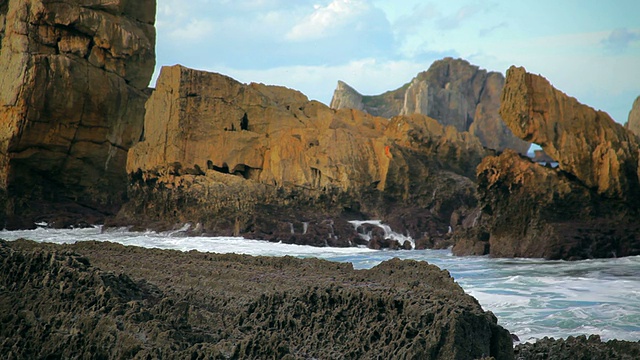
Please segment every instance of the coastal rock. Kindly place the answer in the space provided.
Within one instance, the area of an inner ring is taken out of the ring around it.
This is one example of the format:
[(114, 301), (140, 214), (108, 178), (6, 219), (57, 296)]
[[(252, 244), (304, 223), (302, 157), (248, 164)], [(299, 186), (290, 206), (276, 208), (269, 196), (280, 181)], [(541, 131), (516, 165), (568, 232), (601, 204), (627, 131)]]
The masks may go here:
[(173, 359), (196, 358), (273, 358), (284, 359), (335, 358), (370, 359), (374, 358), (471, 359), (490, 357), (500, 360), (514, 359), (510, 333), (501, 327), (492, 313), (484, 311), (475, 299), (465, 293), (447, 272), (425, 262), (390, 260), (368, 270), (353, 270), (352, 265), (312, 259), (258, 257), (136, 248), (109, 243), (85, 242), (69, 245), (41, 244), (21, 240), (8, 243), (0, 240), (0, 311), (0, 351), (8, 359), (35, 358), (160, 358)]
[(260, 239), (317, 245), (350, 246), (357, 244), (355, 229), (346, 220), (374, 218), (392, 224), (395, 230), (414, 237), (430, 231), (434, 236), (446, 234), (452, 212), (462, 207), (471, 208), (475, 205), (473, 171), (486, 152), (475, 137), (457, 131), (423, 115), (400, 116), (390, 119), (376, 117), (354, 110), (334, 110), (291, 89), (260, 84), (245, 85), (223, 75), (174, 66), (162, 68), (156, 89), (147, 104), (144, 139), (129, 151), (127, 170), (130, 175), (129, 201), (111, 225), (131, 225), (160, 229), (186, 223), (199, 224), (203, 233), (226, 235), (244, 235)]
[(144, 114), (144, 104), (148, 97), (147, 87), (155, 65), (155, 1), (91, 1), (67, 0), (62, 2), (10, 0), (0, 3), (0, 116), (4, 125), (0, 131), (0, 188), (3, 194), (0, 204), (0, 225), (10, 228), (32, 228), (35, 222), (44, 221), (56, 226), (77, 225), (80, 220), (93, 222), (115, 213), (126, 195), (126, 151), (141, 137)]
[(524, 154), (529, 148), (530, 144), (514, 136), (497, 113), (500, 106), (500, 96), (504, 82), (503, 74), (495, 72), (488, 72), (461, 59), (444, 58), (445, 59), (434, 62), (428, 70), (419, 74), (409, 83), (396, 90), (375, 96), (364, 96), (343, 82), (339, 82), (330, 106), (336, 109), (352, 108), (362, 110), (370, 114), (389, 118), (397, 115), (424, 114), (437, 120), (444, 125), (452, 125), (459, 131), (467, 131), (479, 138), (484, 147), (497, 150), (510, 148)]
[(524, 68), (512, 67), (508, 70), (507, 81), (502, 94), (501, 116), (517, 136), (540, 145), (545, 152), (559, 164), (559, 168), (574, 175), (588, 187), (596, 189), (598, 193), (611, 197), (625, 197), (630, 196), (637, 199), (640, 194), (640, 187), (638, 183), (638, 152), (640, 140), (622, 126), (611, 119), (607, 113), (595, 110), (554, 88), (545, 78), (527, 73)]
[(634, 102), (631, 110), (629, 114), (627, 124), (626, 122), (625, 127), (636, 135), (640, 137), (640, 95)]
[(539, 145), (558, 164), (557, 168), (534, 163), (528, 158), (507, 150), (498, 156), (486, 157), (477, 169), (479, 206), (474, 221), (463, 224), (465, 229), (455, 234), (455, 246), (452, 250), (458, 255), (483, 254), (499, 257), (540, 257), (550, 259), (580, 259), (638, 255), (640, 251), (640, 226), (637, 221), (640, 211), (640, 189), (638, 185), (638, 138), (615, 122), (605, 113), (593, 110), (553, 88), (544, 78), (526, 73), (524, 69), (512, 67), (508, 72), (506, 84), (503, 92), (501, 114), (516, 135)]

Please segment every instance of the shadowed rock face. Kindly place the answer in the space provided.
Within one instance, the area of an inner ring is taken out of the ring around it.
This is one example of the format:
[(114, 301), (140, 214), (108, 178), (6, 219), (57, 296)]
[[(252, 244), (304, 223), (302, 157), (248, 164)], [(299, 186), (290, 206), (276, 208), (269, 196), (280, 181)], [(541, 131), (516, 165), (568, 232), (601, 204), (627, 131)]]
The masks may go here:
[(162, 228), (185, 222), (200, 223), (199, 232), (229, 235), (245, 234), (254, 238), (318, 245), (348, 246), (356, 244), (357, 236), (347, 219), (375, 218), (387, 221), (398, 231), (421, 237), (423, 233), (446, 235), (452, 213), (474, 204), (474, 169), (486, 153), (476, 138), (421, 115), (401, 116), (389, 120), (352, 110), (333, 110), (318, 102), (309, 100), (299, 92), (281, 87), (256, 84), (245, 85), (225, 76), (176, 66), (163, 68), (155, 91), (147, 104), (144, 139), (130, 150), (127, 166), (131, 181), (129, 196), (131, 200), (119, 214), (115, 224), (137, 224), (142, 227)]
[(5, 195), (0, 211), (0, 224), (12, 228), (32, 227), (34, 221), (46, 221), (58, 226), (75, 225), (80, 219), (93, 222), (117, 211), (126, 193), (126, 155), (128, 148), (140, 139), (144, 115), (144, 104), (148, 96), (145, 92), (155, 65), (155, 1), (104, 1), (70, 0), (57, 2), (9, 0), (0, 3), (0, 114), (3, 124), (0, 134), (0, 188)]
[(350, 264), (340, 264), (315, 259), (275, 258), (144, 249), (113, 244), (89, 242), (63, 246), (20, 241), (8, 243), (0, 240), (0, 318), (0, 351), (8, 358), (152, 358), (175, 359), (194, 358), (267, 359), (349, 358), (475, 359), (490, 355), (499, 360), (513, 359), (512, 341), (508, 332), (498, 325), (494, 315), (481, 309), (477, 301), (463, 291), (446, 272), (424, 262), (390, 260), (370, 270), (353, 270)]
[(637, 221), (640, 211), (640, 188), (638, 184), (638, 138), (611, 119), (606, 113), (593, 110), (555, 89), (542, 77), (526, 73), (523, 68), (512, 67), (508, 72), (502, 98), (501, 115), (516, 134), (539, 145), (559, 166), (553, 169), (536, 164), (529, 159), (508, 150), (496, 157), (488, 157), (477, 167), (479, 210), (474, 222), (466, 223), (466, 230), (459, 232), (454, 252), (459, 255), (484, 254), (501, 257), (541, 257), (553, 259), (579, 259), (636, 255), (640, 254), (640, 226)]
[(459, 59), (446, 58), (433, 63), (429, 70), (421, 73), (409, 83), (398, 89), (375, 96), (363, 96), (344, 82), (340, 81), (332, 99), (331, 107), (337, 109), (351, 108), (361, 110), (376, 116), (391, 117), (398, 115), (423, 114), (438, 120), (442, 125), (452, 125), (459, 131), (467, 131), (478, 137), (483, 145), (491, 149), (500, 150), (511, 148), (523, 154), (527, 152), (530, 144), (516, 137), (504, 123), (497, 112), (500, 106), (500, 96), (504, 82), (503, 74), (495, 72), (488, 72)]

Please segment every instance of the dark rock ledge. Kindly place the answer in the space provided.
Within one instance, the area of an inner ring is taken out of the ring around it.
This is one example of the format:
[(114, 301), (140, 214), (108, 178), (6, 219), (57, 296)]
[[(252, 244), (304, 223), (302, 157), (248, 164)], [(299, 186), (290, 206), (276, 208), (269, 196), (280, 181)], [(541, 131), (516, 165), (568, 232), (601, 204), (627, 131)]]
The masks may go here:
[(491, 356), (497, 359), (513, 359), (512, 340), (508, 331), (497, 325), (495, 315), (482, 310), (477, 301), (463, 291), (445, 271), (424, 262), (391, 260), (369, 270), (354, 270), (351, 265), (311, 259), (257, 257), (146, 249), (108, 243), (86, 242), (70, 245), (51, 245), (19, 240), (15, 242), (0, 242), (0, 352), (4, 359), (67, 359), (71, 358), (126, 359), (312, 359), (475, 359)]

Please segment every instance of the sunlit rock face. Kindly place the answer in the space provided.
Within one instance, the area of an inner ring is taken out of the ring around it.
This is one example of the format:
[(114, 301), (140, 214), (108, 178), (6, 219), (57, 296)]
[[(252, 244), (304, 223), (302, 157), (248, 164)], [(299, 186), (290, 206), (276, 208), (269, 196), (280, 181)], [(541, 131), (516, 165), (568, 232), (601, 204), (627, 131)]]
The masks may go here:
[(155, 0), (134, 1), (69, 0), (65, 1), (10, 0), (0, 3), (0, 118), (3, 126), (0, 130), (0, 188), (3, 192), (0, 222), (9, 228), (33, 226), (33, 222), (44, 221), (56, 226), (74, 225), (81, 221), (93, 222), (117, 211), (126, 193), (126, 151), (140, 138), (144, 116), (144, 104), (148, 96), (147, 88), (155, 65)]
[(475, 202), (474, 169), (487, 152), (475, 137), (466, 132), (459, 132), (423, 115), (400, 116), (388, 119), (353, 110), (334, 110), (291, 89), (260, 84), (243, 84), (223, 75), (174, 66), (163, 68), (155, 91), (147, 104), (143, 141), (131, 148), (126, 169), (130, 175), (130, 201), (120, 213), (116, 222), (122, 224), (135, 223), (142, 227), (164, 228), (187, 222), (200, 225), (198, 232), (241, 235), (272, 240), (318, 245), (346, 246), (358, 244), (358, 237), (348, 220), (370, 218), (384, 220), (397, 231), (416, 237), (427, 235), (445, 236), (453, 213), (457, 222)]
[(398, 115), (423, 114), (435, 119), (444, 125), (454, 126), (458, 131), (466, 131), (478, 137), (483, 146), (500, 151), (509, 148), (523, 154), (528, 151), (530, 144), (515, 136), (502, 120), (498, 112), (500, 105), (500, 96), (504, 83), (504, 76), (496, 72), (488, 72), (461, 59), (446, 58), (433, 63), (428, 70), (419, 74), (410, 82), (398, 89), (374, 96), (364, 96), (342, 81), (339, 81), (331, 102), (331, 107), (337, 109), (355, 109), (362, 110), (370, 114), (389, 118)]
[(478, 216), (475, 222), (457, 235), (458, 239), (454, 252), (458, 254), (487, 254), (509, 257), (540, 257), (556, 259), (578, 259), (635, 255), (640, 254), (640, 227), (637, 220), (640, 213), (639, 157), (640, 141), (633, 133), (611, 119), (606, 113), (592, 109), (556, 89), (543, 77), (527, 73), (524, 68), (511, 67), (508, 72), (500, 113), (515, 135), (539, 145), (558, 164), (557, 168), (544, 167), (507, 150), (499, 156), (485, 158), (477, 169), (479, 204)]

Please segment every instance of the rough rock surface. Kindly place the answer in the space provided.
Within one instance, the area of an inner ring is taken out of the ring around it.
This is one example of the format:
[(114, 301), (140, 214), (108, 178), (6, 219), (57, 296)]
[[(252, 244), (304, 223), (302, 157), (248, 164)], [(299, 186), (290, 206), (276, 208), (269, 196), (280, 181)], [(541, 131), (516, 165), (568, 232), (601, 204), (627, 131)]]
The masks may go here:
[(515, 349), (516, 360), (538, 359), (553, 360), (572, 360), (576, 359), (587, 360), (634, 360), (640, 358), (640, 342), (633, 342), (613, 340), (606, 342), (602, 342), (599, 336), (593, 335), (588, 338), (586, 336), (570, 337), (566, 339), (560, 339), (546, 338), (539, 340), (534, 344), (529, 343), (517, 345)]
[(626, 128), (638, 136), (640, 136), (640, 95), (634, 102), (631, 110), (628, 117), (628, 120), (625, 126)]
[(354, 246), (359, 240), (354, 228), (345, 220), (374, 218), (387, 221), (395, 230), (415, 237), (446, 235), (453, 213), (457, 222), (464, 214), (465, 210), (475, 205), (474, 169), (486, 153), (476, 138), (422, 115), (401, 116), (390, 119), (376, 117), (354, 110), (333, 110), (318, 102), (309, 100), (299, 92), (281, 87), (258, 84), (245, 85), (225, 76), (175, 66), (163, 68), (155, 91), (147, 104), (144, 139), (130, 150), (127, 166), (131, 181), (128, 202), (111, 225), (131, 225), (160, 229), (191, 222), (194, 232), (224, 235), (243, 235), (261, 239), (326, 246)]
[(155, 65), (155, 0), (134, 1), (72, 0), (61, 1), (25, 0), (10, 0), (0, 2), (0, 117), (3, 125), (0, 131), (0, 190), (3, 194), (0, 204), (0, 226), (12, 228), (32, 227), (34, 222), (45, 221), (57, 226), (74, 225), (80, 220), (98, 221), (106, 215), (116, 213), (126, 194), (126, 156), (128, 148), (140, 139), (144, 115), (144, 104), (149, 96), (145, 93)]
[(461, 59), (446, 58), (433, 63), (429, 70), (421, 73), (409, 83), (396, 90), (375, 96), (364, 96), (343, 82), (339, 82), (330, 106), (336, 109), (352, 108), (362, 110), (375, 116), (392, 117), (397, 115), (424, 114), (437, 120), (444, 125), (452, 125), (459, 131), (468, 131), (479, 138), (481, 143), (491, 149), (500, 150), (511, 148), (523, 154), (527, 152), (530, 144), (516, 137), (504, 123), (497, 112), (500, 106), (500, 96), (504, 83), (504, 76), (496, 72), (487, 72)]
[(144, 359), (148, 358), (181, 359), (187, 358), (272, 359), (348, 358), (353, 359), (405, 358), (410, 359), (474, 359), (491, 356), (497, 359), (514, 359), (510, 333), (498, 325), (494, 315), (481, 309), (477, 301), (463, 291), (446, 272), (423, 262), (392, 260), (368, 270), (353, 270), (350, 264), (333, 263), (315, 259), (275, 258), (145, 249), (106, 243), (87, 242), (70, 245), (37, 244), (29, 241), (0, 242), (0, 351), (5, 359), (60, 358)]
[(465, 230), (457, 233), (454, 253), (459, 255), (484, 254), (500, 257), (542, 257), (552, 259), (578, 259), (638, 255), (640, 251), (640, 226), (637, 221), (640, 211), (640, 189), (638, 185), (638, 138), (608, 117), (606, 113), (595, 111), (555, 89), (542, 77), (528, 74), (521, 68), (512, 67), (508, 72), (506, 84), (503, 94), (501, 114), (514, 133), (541, 146), (546, 153), (559, 163), (557, 168), (544, 167), (509, 150), (496, 157), (486, 157), (477, 169), (479, 205), (474, 221), (465, 223)]

